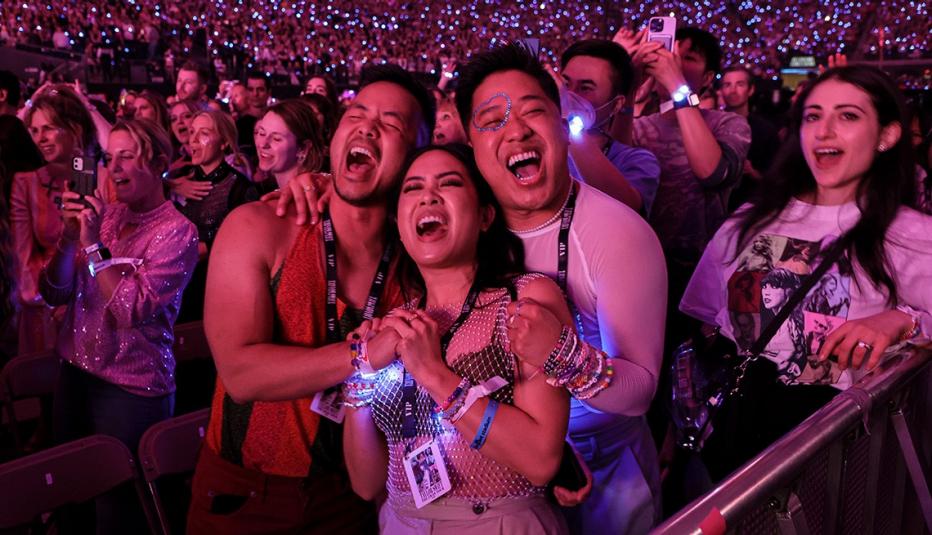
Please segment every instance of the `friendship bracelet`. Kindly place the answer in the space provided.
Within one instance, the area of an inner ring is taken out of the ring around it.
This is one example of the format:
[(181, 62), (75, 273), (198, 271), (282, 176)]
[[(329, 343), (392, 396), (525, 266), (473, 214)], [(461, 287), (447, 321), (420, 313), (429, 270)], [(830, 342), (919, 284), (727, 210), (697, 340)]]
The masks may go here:
[(443, 413), (450, 409), (454, 402), (466, 392), (471, 385), (470, 381), (463, 377), (460, 382), (450, 395), (443, 403), (434, 407), (433, 410), (436, 413)]
[(476, 450), (480, 450), (483, 446), (485, 442), (491, 426), (499, 406), (499, 402), (493, 399), (490, 399), (484, 413), (483, 417), (473, 441), (469, 447)]
[(598, 382), (591, 388), (587, 390), (576, 392), (571, 392), (576, 399), (581, 400), (589, 399), (593, 397), (610, 386), (614, 376), (613, 358), (605, 357), (605, 371), (599, 378)]

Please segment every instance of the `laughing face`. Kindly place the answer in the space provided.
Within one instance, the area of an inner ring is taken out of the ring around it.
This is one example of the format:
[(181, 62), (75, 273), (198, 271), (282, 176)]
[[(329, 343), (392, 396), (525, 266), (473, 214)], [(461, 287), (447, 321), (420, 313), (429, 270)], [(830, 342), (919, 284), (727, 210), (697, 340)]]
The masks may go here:
[(559, 207), (568, 182), (567, 156), (568, 132), (557, 105), (547, 97), (540, 85), (534, 78), (520, 71), (502, 71), (489, 76), (477, 87), (472, 100), (473, 116), (470, 120), (468, 135), (473, 146), (479, 168), (489, 183), (507, 215), (512, 211), (526, 213), (541, 211), (551, 211)]
[(408, 253), (420, 268), (429, 267), (446, 267), (469, 264), (474, 261), (480, 232), (488, 229), (494, 215), (494, 208), (481, 206), (475, 186), (465, 167), (453, 156), (441, 150), (432, 150), (421, 155), (412, 163), (402, 182), (397, 212), (399, 235)]
[(816, 182), (818, 198), (831, 199), (839, 203), (851, 201), (855, 198), (858, 184), (871, 166), (881, 140), (881, 128), (876, 111), (868, 93), (851, 84), (837, 80), (831, 79), (819, 84), (810, 94), (804, 104), (802, 125), (800, 131), (800, 141), (804, 156)]
[(382, 203), (400, 176), (406, 155), (415, 143), (418, 128), (422, 121), (418, 104), (412, 95), (400, 86), (390, 82), (376, 82), (364, 87), (342, 117), (332, 139), (330, 151), (335, 192), (343, 201), (360, 206)]

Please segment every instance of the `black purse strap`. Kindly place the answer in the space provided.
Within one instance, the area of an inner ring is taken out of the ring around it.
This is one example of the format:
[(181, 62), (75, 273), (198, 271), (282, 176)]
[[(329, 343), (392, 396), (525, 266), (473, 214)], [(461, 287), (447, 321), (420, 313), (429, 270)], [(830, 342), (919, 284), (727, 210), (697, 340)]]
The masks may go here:
[(838, 259), (847, 246), (849, 240), (847, 234), (834, 242), (827, 253), (814, 271), (806, 277), (780, 310), (768, 324), (756, 341), (743, 353), (748, 360), (752, 360), (761, 354), (783, 324), (806, 296), (811, 288), (815, 285)]

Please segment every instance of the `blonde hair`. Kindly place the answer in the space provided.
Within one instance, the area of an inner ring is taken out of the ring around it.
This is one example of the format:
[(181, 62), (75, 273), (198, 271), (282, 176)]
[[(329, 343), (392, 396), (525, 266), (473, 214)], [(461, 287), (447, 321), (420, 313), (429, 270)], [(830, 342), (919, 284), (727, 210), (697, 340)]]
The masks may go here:
[(238, 145), (238, 132), (235, 123), (230, 115), (224, 112), (213, 110), (206, 110), (198, 113), (194, 116), (194, 120), (202, 116), (210, 119), (221, 139), (222, 143), (226, 146), (223, 150), (224, 156), (232, 156), (232, 166), (243, 169), (248, 178), (252, 176), (251, 167), (247, 159), (240, 151)]
[(161, 159), (163, 168), (154, 169), (159, 176), (166, 172), (173, 156), (173, 150), (170, 136), (159, 124), (147, 119), (134, 119), (132, 120), (121, 120), (116, 123), (111, 130), (111, 134), (118, 131), (125, 131), (136, 144), (139, 150), (137, 162), (142, 166), (148, 166), (152, 168)]

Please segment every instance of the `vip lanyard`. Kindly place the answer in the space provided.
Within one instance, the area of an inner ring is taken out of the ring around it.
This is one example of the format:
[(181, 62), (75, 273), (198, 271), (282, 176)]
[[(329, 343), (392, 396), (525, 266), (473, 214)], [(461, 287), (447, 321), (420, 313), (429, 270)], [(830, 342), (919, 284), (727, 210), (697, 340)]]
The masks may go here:
[(566, 205), (563, 210), (558, 238), (558, 261), (557, 282), (564, 293), (568, 295), (567, 284), (569, 248), (568, 250), (569, 233), (575, 210), (576, 195), (577, 193), (575, 183), (572, 183), (571, 190)]
[[(405, 370), (403, 374), (402, 397), (403, 410), (402, 435), (406, 442), (409, 450), (413, 439), (416, 435), (416, 428), (415, 409), (417, 385), (412, 375)], [(465, 323), (474, 307), (480, 292), (478, 282), (474, 282), (467, 297), (462, 306), (459, 315), (451, 326), (441, 338), (440, 342), (441, 348), (441, 354), (445, 360), (446, 351), (456, 331)], [(419, 301), (418, 308), (423, 309), (426, 303), (426, 296)]]
[[(323, 212), (322, 225), (326, 259), (326, 326), (328, 342), (333, 343), (342, 341), (338, 326), (337, 307), (337, 275), (336, 242), (332, 221), (328, 212)], [(373, 317), (384, 286), (393, 252), (392, 240), (388, 240), (383, 251), (363, 312), (363, 318), (370, 321)]]

